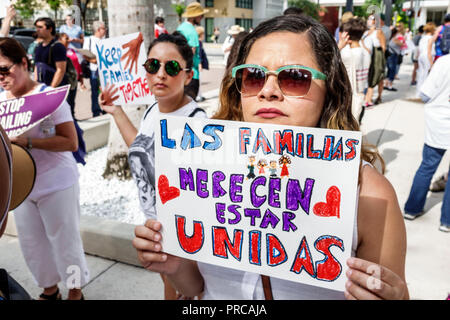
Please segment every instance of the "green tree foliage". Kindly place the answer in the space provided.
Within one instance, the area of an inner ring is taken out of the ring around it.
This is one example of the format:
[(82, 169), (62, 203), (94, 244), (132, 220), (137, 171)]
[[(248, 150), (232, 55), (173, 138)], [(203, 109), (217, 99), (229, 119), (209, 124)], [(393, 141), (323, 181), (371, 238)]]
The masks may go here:
[[(16, 0), (14, 4), (15, 9), (17, 10), (21, 17), (26, 19), (32, 17), (36, 9), (41, 9), (41, 3), (37, 0)], [(72, 5), (73, 0), (47, 0), (46, 2), (55, 13), (55, 18), (57, 12), (63, 4), (64, 5), (68, 6)]]
[(61, 6), (61, 5), (65, 5), (69, 6), (72, 5), (73, 0), (47, 0), (47, 2), (51, 9), (54, 11), (55, 15), (55, 19), (57, 19), (57, 13)]
[(288, 6), (291, 7), (296, 7), (301, 8), (304, 12), (306, 14), (312, 17), (317, 20), (319, 19), (319, 12), (323, 11), (323, 13), (326, 9), (319, 7), (321, 6), (316, 3), (308, 0), (289, 0), (288, 2)]
[(182, 15), (185, 11), (186, 9), (186, 5), (183, 3), (179, 2), (175, 4), (172, 4), (172, 7), (178, 16), (180, 23), (182, 20)]
[[(375, 5), (382, 9), (383, 4), (384, 0), (365, 0), (365, 2), (362, 6), (354, 8), (354, 13), (356, 16), (363, 17), (367, 18), (370, 14), (370, 12), (366, 12), (371, 5)], [(409, 18), (403, 10), (403, 4), (405, 0), (393, 0), (392, 3), (392, 17), (394, 17), (396, 11), (399, 18), (400, 22), (408, 23)], [(396, 21), (395, 20), (394, 24), (398, 22)]]
[(16, 0), (14, 4), (14, 7), (22, 18), (27, 19), (32, 17), (36, 9), (40, 8), (39, 4), (37, 0)]

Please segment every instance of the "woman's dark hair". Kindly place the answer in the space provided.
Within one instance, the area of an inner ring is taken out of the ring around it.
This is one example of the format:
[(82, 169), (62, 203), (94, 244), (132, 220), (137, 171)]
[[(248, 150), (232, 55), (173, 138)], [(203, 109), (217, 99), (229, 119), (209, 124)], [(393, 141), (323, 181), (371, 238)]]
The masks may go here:
[(342, 25), (342, 31), (347, 32), (349, 36), (349, 39), (353, 41), (359, 41), (362, 37), (367, 28), (366, 24), (362, 18), (357, 17), (351, 19)]
[(164, 23), (165, 21), (163, 17), (159, 17), (159, 16), (155, 18), (155, 22), (156, 24), (160, 23)]
[(391, 31), (391, 35), (390, 39), (393, 39), (398, 32), (398, 30), (395, 26)]
[(47, 17), (41, 17), (43, 18), (39, 18), (34, 22), (34, 26), (36, 26), (36, 23), (39, 22), (44, 22), (45, 25), (47, 29), (48, 29), (52, 28), (51, 35), (55, 36), (56, 34), (56, 27), (55, 22), (51, 19)]
[(27, 70), (30, 70), (31, 64), (29, 60), (26, 52), (22, 45), (16, 40), (12, 38), (6, 37), (0, 37), (0, 54), (12, 61), (15, 64), (21, 64), (24, 57), (27, 62)]
[[(219, 109), (213, 118), (218, 119), (243, 121), (241, 95), (237, 89), (231, 74), (232, 68), (238, 65), (245, 64), (253, 44), (259, 39), (276, 32), (291, 32), (297, 34), (305, 34), (308, 39), (320, 71), (326, 75), (325, 85), (326, 89), (322, 112), (318, 125), (323, 128), (359, 131), (359, 125), (352, 113), (352, 92), (351, 85), (336, 42), (333, 36), (321, 23), (306, 15), (285, 15), (272, 18), (261, 23), (243, 39), (236, 57), (225, 71), (220, 90), (220, 102)], [(362, 158), (372, 164), (378, 159), (383, 162), (377, 151), (362, 143)]]
[(193, 65), (193, 53), (191, 48), (187, 42), (186, 38), (179, 32), (176, 31), (172, 34), (162, 34), (156, 39), (152, 41), (149, 47), (147, 52), (147, 56), (155, 45), (159, 43), (164, 43), (166, 42), (174, 44), (177, 48), (178, 51), (186, 62), (186, 68), (192, 69)]

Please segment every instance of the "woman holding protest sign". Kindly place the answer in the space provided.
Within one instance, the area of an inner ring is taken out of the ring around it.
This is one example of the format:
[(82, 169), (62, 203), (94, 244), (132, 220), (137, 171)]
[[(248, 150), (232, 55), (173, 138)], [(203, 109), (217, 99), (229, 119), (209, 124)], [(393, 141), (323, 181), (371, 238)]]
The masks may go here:
[[(79, 230), (79, 221), (80, 215), (78, 173), (76, 162), (71, 152), (78, 149), (77, 135), (69, 105), (64, 101), (61, 106), (47, 118), (18, 137), (11, 138), (11, 141), (28, 149), (36, 162), (37, 173), (35, 185), (30, 195), (15, 211), (15, 219), (21, 247), (25, 260), (39, 287), (45, 288), (39, 298), (43, 300), (51, 300), (62, 299), (57, 283), (63, 280), (69, 289), (68, 299), (82, 299), (81, 287), (90, 281)], [(11, 38), (0, 38), (0, 85), (6, 90), (0, 94), (0, 100), (17, 98), (52, 89), (32, 80), (29, 71), (29, 63), (26, 52), (18, 42)], [(78, 274), (77, 280), (70, 276), (74, 272)]]
[[(192, 68), (193, 60), (193, 53), (186, 40), (182, 35), (177, 32), (173, 34), (162, 34), (150, 44), (148, 51), (148, 58), (144, 65), (147, 72), (147, 78), (150, 90), (154, 95), (157, 101), (147, 109), (141, 122), (139, 131), (135, 128), (122, 108), (113, 105), (118, 89), (111, 86), (104, 89), (101, 95), (101, 108), (112, 115), (129, 149), (129, 161), (131, 173), (138, 187), (140, 204), (146, 219), (156, 219), (155, 204), (154, 132), (153, 121), (159, 114), (166, 114), (182, 116), (206, 117), (205, 112), (199, 108), (196, 102), (184, 92), (184, 87), (191, 81), (193, 74)], [(165, 284), (165, 299), (176, 299), (176, 293), (163, 276)]]
[[(226, 72), (221, 86), (220, 109), (214, 118), (229, 120), (359, 131), (358, 123), (351, 113), (351, 87), (335, 41), (323, 25), (306, 16), (288, 15), (267, 20), (256, 27), (243, 41), (236, 59)], [(332, 299), (337, 298), (358, 299), (405, 299), (409, 296), (405, 281), (404, 270), (406, 247), (406, 233), (395, 192), (389, 182), (372, 165), (380, 156), (363, 144), (360, 172), (357, 222), (354, 227), (354, 235), (351, 258), (347, 262), (348, 268), (345, 294), (330, 290), (273, 278), (268, 281), (253, 273), (234, 270), (203, 263), (197, 263), (164, 253), (161, 243), (161, 222), (148, 220), (144, 226), (136, 228), (136, 238), (134, 242), (140, 260), (147, 269), (166, 274), (178, 290), (187, 295), (193, 296), (203, 292), (205, 299), (263, 299), (272, 296), (276, 299)]]

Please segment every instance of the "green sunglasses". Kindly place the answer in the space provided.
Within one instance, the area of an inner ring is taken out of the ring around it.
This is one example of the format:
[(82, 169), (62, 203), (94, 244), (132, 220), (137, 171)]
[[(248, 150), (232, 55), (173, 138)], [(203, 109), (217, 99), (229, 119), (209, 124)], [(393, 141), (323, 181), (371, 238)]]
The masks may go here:
[(284, 96), (295, 97), (305, 97), (308, 93), (313, 79), (326, 80), (327, 76), (321, 72), (311, 68), (299, 65), (289, 65), (281, 67), (274, 71), (270, 71), (266, 68), (262, 66), (253, 64), (244, 64), (232, 68), (232, 76), (235, 80), (235, 83), (239, 92), (246, 96), (256, 96), (263, 88), (269, 75), (272, 74), (276, 76), (278, 81), (278, 84)]
[(188, 68), (182, 68), (180, 64), (176, 61), (175, 60), (171, 60), (166, 62), (162, 62), (157, 59), (151, 58), (146, 61), (143, 66), (148, 73), (152, 74), (156, 74), (162, 65), (164, 65), (164, 69), (166, 73), (170, 76), (174, 77), (178, 75), (181, 71), (190, 71), (190, 69)]

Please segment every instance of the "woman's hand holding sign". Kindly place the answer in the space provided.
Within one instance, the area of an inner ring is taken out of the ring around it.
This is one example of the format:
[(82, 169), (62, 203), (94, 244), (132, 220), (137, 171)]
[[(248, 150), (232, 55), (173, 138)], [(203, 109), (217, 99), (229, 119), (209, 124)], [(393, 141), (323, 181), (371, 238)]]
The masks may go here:
[(122, 56), (121, 60), (127, 60), (124, 69), (128, 69), (128, 66), (130, 71), (131, 74), (134, 65), (135, 69), (134, 73), (137, 74), (138, 66), (138, 61), (141, 45), (142, 44), (144, 40), (143, 39), (142, 33), (139, 33), (138, 37), (135, 39), (123, 45), (122, 48), (124, 49), (128, 48), (128, 51)]
[(358, 258), (351, 258), (346, 261), (349, 268), (346, 273), (347, 277), (345, 296), (347, 300), (378, 300), (382, 299), (393, 300), (399, 300), (404, 298), (407, 288), (405, 282), (395, 273), (389, 269), (380, 265)]
[(178, 291), (185, 296), (192, 297), (199, 295), (203, 290), (203, 279), (199, 271), (195, 261), (190, 260), (164, 253), (160, 242), (162, 238), (160, 231), (162, 227), (161, 223), (155, 220), (150, 219), (142, 226), (135, 227), (135, 238), (132, 243), (137, 251), (139, 260), (145, 269), (166, 275), (175, 286)]
[(160, 242), (162, 238), (160, 231), (162, 226), (158, 221), (149, 219), (143, 226), (137, 226), (135, 230), (135, 235), (136, 237), (133, 241), (133, 245), (137, 250), (139, 259), (141, 263), (146, 269), (166, 274), (172, 274), (176, 272), (181, 264), (181, 258), (162, 252), (162, 247)]
[(105, 88), (102, 92), (100, 96), (101, 104), (102, 109), (106, 112), (110, 114), (114, 114), (119, 108), (113, 105), (114, 101), (118, 99), (119, 97), (117, 94), (119, 89), (114, 86), (115, 85), (110, 85)]

